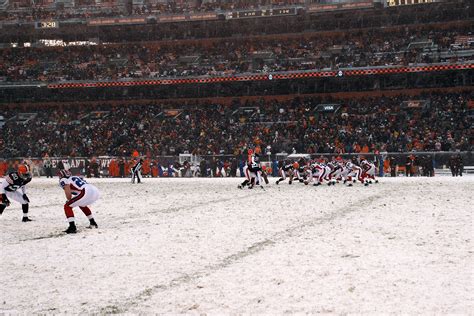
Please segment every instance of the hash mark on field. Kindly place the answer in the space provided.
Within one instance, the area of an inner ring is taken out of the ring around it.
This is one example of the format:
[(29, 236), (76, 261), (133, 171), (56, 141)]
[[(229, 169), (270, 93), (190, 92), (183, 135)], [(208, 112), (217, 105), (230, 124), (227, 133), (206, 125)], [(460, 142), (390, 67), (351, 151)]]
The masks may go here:
[[(278, 242), (294, 237), (302, 233), (307, 228), (320, 224), (331, 221), (339, 217), (342, 217), (359, 209), (359, 203), (363, 202), (365, 207), (384, 196), (384, 192), (375, 196), (365, 197), (360, 200), (356, 201), (350, 206), (336, 210), (322, 217), (318, 217), (310, 219), (298, 225), (293, 226), (272, 235), (271, 237), (255, 243), (249, 247), (234, 254), (227, 256), (219, 262), (205, 267), (200, 270), (193, 273), (184, 275), (173, 279), (167, 284), (158, 284), (145, 289), (133, 297), (126, 299), (122, 302), (104, 307), (98, 313), (102, 314), (113, 313), (127, 313), (133, 306), (137, 306), (141, 303), (146, 301), (158, 292), (169, 290), (210, 275), (214, 272), (224, 269), (228, 267), (242, 259), (262, 251)], [(112, 305), (114, 308), (110, 309)]]

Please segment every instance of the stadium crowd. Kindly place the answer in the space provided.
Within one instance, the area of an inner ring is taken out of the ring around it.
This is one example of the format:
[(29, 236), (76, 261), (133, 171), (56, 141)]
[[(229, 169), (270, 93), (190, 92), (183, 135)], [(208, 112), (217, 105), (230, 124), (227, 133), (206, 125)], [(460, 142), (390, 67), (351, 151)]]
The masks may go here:
[(268, 1), (264, 0), (256, 1), (239, 0), (235, 1), (225, 1), (221, 0), (211, 1), (184, 1), (180, 2), (170, 1), (145, 1), (140, 5), (136, 5), (132, 8), (128, 8), (118, 1), (103, 1), (98, 4), (93, 1), (82, 0), (74, 2), (75, 6), (71, 8), (66, 8), (60, 9), (46, 5), (41, 5), (41, 2), (33, 2), (13, 3), (8, 10), (0, 11), (0, 20), (15, 21), (19, 20), (24, 21), (33, 21), (53, 19), (58, 20), (64, 20), (78, 18), (105, 17), (112, 17), (133, 15), (134, 16), (154, 14), (171, 14), (201, 12), (226, 11), (240, 9), (254, 9), (263, 6), (285, 6), (303, 3), (305, 1), (290, 0)]
[[(236, 99), (231, 105), (201, 103), (184, 105), (179, 103), (169, 104), (81, 106), (41, 107), (27, 110), (37, 115), (21, 122), (18, 115), (22, 111), (18, 109), (2, 111), (7, 122), (1, 130), (3, 142), (1, 150), (1, 157), (40, 157), (47, 153), (52, 156), (88, 157), (100, 155), (129, 156), (135, 150), (148, 155), (177, 155), (182, 152), (200, 155), (226, 154), (237, 155), (251, 147), (265, 153), (267, 148), (273, 152), (324, 153), (362, 153), (380, 151), (396, 152), (419, 151), (439, 151), (472, 150), (473, 145), (469, 133), (472, 122), (467, 114), (472, 106), (472, 93), (432, 94), (414, 96), (383, 97), (343, 100), (315, 97), (295, 98), (288, 101), (264, 100), (242, 102)], [(318, 104), (340, 104), (330, 113), (318, 111)]]
[(401, 28), (396, 31), (375, 30), (324, 34), (317, 33), (302, 35), (213, 40), (174, 42), (134, 43), (71, 47), (15, 48), (1, 49), (0, 62), (0, 80), (11, 82), (20, 81), (41, 81), (48, 82), (74, 80), (114, 80), (126, 78), (147, 78), (234, 74), (317, 69), (396, 65), (403, 65), (440, 62), (458, 62), (474, 59), (473, 54), (458, 54), (474, 47), (474, 36), (469, 26), (460, 26), (449, 30), (425, 28)]

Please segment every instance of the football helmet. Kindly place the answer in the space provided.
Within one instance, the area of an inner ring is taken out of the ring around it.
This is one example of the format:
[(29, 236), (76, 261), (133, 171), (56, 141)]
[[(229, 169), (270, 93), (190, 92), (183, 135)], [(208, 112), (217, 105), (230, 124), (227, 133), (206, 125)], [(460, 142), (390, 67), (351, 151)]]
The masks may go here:
[(59, 178), (67, 178), (73, 175), (71, 173), (69, 170), (64, 169), (60, 169), (57, 174)]
[(28, 165), (24, 164), (20, 164), (18, 168), (18, 174), (22, 179), (26, 179), (31, 178), (30, 170), (29, 169)]

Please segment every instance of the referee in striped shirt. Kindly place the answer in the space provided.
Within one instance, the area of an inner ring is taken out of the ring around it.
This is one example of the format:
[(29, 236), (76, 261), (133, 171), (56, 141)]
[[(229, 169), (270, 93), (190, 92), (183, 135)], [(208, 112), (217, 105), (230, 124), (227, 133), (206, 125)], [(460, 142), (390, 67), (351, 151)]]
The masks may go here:
[(141, 183), (141, 171), (143, 160), (144, 159), (140, 159), (131, 169), (132, 177), (132, 181), (133, 185), (135, 182), (135, 178), (137, 179), (137, 183)]

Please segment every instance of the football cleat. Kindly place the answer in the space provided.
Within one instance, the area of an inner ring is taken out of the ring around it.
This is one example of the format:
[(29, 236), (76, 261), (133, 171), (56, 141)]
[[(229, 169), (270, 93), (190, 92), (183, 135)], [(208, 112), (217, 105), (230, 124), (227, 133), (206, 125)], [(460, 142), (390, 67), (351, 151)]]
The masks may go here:
[(94, 219), (90, 219), (90, 225), (87, 227), (91, 229), (94, 228), (98, 228), (98, 226)]
[(27, 217), (23, 217), (22, 220), (22, 222), (31, 222), (32, 220)]
[(68, 234), (77, 233), (77, 229), (74, 223), (70, 223), (68, 228), (64, 232)]

